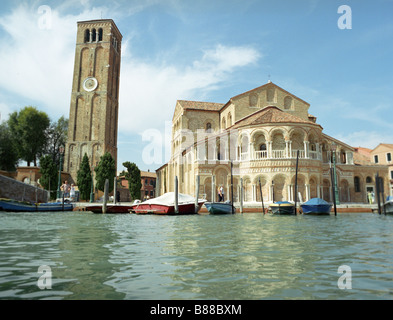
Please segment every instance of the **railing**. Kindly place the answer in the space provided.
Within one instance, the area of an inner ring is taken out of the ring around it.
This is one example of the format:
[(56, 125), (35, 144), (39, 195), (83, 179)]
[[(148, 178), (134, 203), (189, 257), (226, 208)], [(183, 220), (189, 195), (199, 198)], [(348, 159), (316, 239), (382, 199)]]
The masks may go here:
[(267, 151), (256, 151), (255, 154), (255, 159), (258, 160), (267, 159), (268, 157)]

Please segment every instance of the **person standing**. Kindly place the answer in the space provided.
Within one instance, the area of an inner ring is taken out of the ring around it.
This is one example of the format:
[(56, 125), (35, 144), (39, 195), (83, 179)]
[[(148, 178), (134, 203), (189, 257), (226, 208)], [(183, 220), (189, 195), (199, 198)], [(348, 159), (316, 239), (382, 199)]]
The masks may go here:
[(70, 196), (69, 191), (70, 193), (70, 185), (69, 185), (67, 180), (66, 180), (63, 185), (62, 187), (63, 189), (65, 199), (66, 198)]
[(224, 191), (224, 189), (222, 185), (220, 187), (221, 198), (223, 202), (225, 202)]
[(221, 189), (222, 188), (218, 187), (218, 202), (221, 202), (222, 200), (222, 196)]
[(70, 191), (70, 195), (71, 201), (74, 201), (75, 197), (75, 188), (74, 184), (71, 184)]
[(368, 200), (369, 204), (372, 204), (372, 194), (369, 190), (368, 195)]

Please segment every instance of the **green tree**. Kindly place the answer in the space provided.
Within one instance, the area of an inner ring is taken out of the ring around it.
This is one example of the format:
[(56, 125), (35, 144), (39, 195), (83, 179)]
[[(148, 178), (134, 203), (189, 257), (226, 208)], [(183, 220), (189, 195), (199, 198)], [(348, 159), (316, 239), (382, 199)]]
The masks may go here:
[(77, 173), (77, 183), (80, 194), (80, 198), (83, 200), (89, 200), (92, 184), (92, 174), (90, 169), (89, 160), (89, 159), (86, 153), (83, 157), (81, 162), (80, 167)]
[(38, 158), (45, 153), (45, 148), (47, 141), (47, 137), (46, 132), (50, 124), (49, 116), (44, 112), (39, 111), (34, 107), (30, 106), (22, 109), (19, 113), (15, 112), (10, 115), (8, 122), (11, 131), (17, 141), (17, 147), (19, 158), (27, 162), (28, 167), (32, 161), (36, 167)]
[(51, 199), (55, 199), (56, 197), (56, 192), (58, 184), (58, 171), (59, 169), (56, 164), (53, 160), (51, 156), (52, 155), (45, 155), (40, 158), (40, 172), (42, 175), (40, 179), (40, 183), (46, 190), (50, 190), (51, 192)]
[(45, 153), (52, 156), (53, 161), (58, 165), (60, 161), (60, 152), (59, 150), (61, 146), (65, 146), (67, 140), (69, 120), (62, 116), (55, 122), (51, 122), (46, 132), (47, 139), (47, 143), (45, 149)]
[(16, 142), (14, 137), (11, 131), (6, 122), (0, 124), (0, 170), (11, 171), (15, 171), (18, 160), (18, 153), (16, 149)]
[(141, 180), (141, 175), (140, 171), (138, 167), (135, 163), (125, 162), (124, 161), (123, 166), (128, 169), (127, 170), (125, 177), (128, 181), (129, 185), (129, 189), (131, 197), (131, 199), (135, 200), (136, 199), (140, 199), (141, 193), (141, 189), (142, 185)]
[(116, 164), (114, 159), (110, 153), (106, 152), (100, 159), (98, 166), (94, 169), (96, 173), (96, 186), (98, 190), (104, 191), (105, 184), (105, 180), (108, 179), (109, 181), (109, 188), (108, 192), (111, 193), (114, 187), (114, 179), (116, 176)]

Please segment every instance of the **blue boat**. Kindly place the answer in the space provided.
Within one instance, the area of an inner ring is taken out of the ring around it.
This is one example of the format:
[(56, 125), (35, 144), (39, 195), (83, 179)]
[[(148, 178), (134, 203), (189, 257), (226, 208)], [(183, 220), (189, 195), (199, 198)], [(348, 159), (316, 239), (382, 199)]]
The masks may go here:
[(327, 215), (329, 215), (331, 211), (332, 206), (333, 205), (320, 198), (313, 198), (308, 201), (300, 205), (304, 214)]
[(67, 203), (58, 203), (60, 202), (52, 203), (41, 203), (37, 204), (31, 203), (24, 201), (20, 201), (9, 199), (0, 199), (0, 210), (11, 212), (42, 212), (65, 211), (73, 211), (73, 204)]
[(229, 214), (236, 213), (236, 208), (228, 201), (226, 202), (206, 202), (204, 203), (206, 207), (210, 214)]

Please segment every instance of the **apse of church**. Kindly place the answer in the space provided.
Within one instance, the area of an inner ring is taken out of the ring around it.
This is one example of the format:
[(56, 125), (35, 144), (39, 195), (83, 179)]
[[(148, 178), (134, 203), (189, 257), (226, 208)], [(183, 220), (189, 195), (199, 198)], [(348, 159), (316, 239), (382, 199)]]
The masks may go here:
[(333, 151), (336, 156), (336, 168), (340, 201), (345, 202), (366, 202), (366, 184), (379, 170), (381, 175), (385, 175), (384, 168), (372, 165), (358, 166), (354, 161), (354, 148), (324, 133), (321, 125), (317, 123), (317, 118), (309, 113), (310, 104), (269, 81), (265, 85), (230, 98), (226, 104), (179, 100), (176, 104), (173, 118), (172, 131), (171, 158), (169, 162), (157, 170), (158, 178), (158, 192), (162, 193), (174, 190), (174, 180), (176, 175), (179, 179), (179, 193), (195, 194), (195, 177), (200, 176), (200, 196), (210, 201), (217, 200), (217, 187), (223, 186), (225, 194), (230, 196), (231, 189), (231, 176), (230, 163), (233, 162), (233, 179), (234, 201), (239, 201), (242, 194), (244, 202), (261, 202), (260, 192), (266, 202), (286, 200), (294, 202), (296, 157), (299, 152), (298, 189), (301, 202), (316, 197), (332, 201), (330, 168), (333, 162)]

